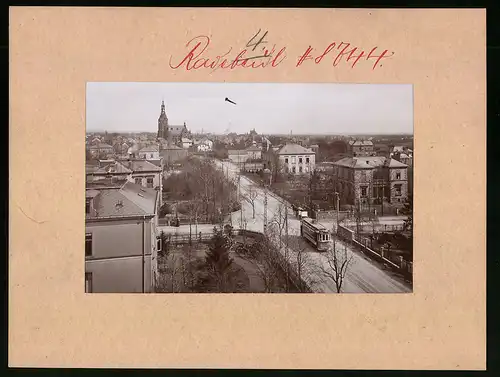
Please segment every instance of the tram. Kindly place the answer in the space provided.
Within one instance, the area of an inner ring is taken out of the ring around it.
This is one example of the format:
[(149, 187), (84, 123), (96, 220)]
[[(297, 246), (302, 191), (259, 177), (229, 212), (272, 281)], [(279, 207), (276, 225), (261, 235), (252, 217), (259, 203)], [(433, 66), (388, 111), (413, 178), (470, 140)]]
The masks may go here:
[(317, 223), (313, 219), (309, 218), (303, 218), (301, 222), (301, 226), (300, 228), (301, 232), (301, 236), (313, 244), (318, 251), (327, 251), (331, 243), (331, 235), (327, 228), (321, 224)]

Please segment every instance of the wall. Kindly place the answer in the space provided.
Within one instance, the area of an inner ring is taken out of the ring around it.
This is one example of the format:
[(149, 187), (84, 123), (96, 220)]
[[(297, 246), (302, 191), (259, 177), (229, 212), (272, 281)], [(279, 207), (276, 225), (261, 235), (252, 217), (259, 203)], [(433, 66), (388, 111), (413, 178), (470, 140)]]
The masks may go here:
[(153, 188), (159, 187), (161, 183), (161, 173), (159, 172), (136, 172), (138, 173), (134, 173), (130, 176), (129, 177), (128, 181), (134, 183), (136, 178), (142, 179), (140, 183), (143, 187), (147, 187), (147, 178), (149, 177), (153, 177)]
[[(285, 173), (288, 167), (288, 172), (292, 174), (305, 174), (311, 173), (314, 169), (315, 165), (315, 155), (313, 154), (301, 155), (292, 155), (279, 155), (280, 166)], [(302, 158), (302, 163), (298, 163), (300, 158)], [(307, 158), (309, 158), (309, 163), (305, 163)], [(300, 167), (304, 168), (303, 169), (302, 173), (300, 171)], [(293, 173), (293, 167), (295, 167), (295, 173)], [(284, 162), (288, 159), (288, 163)]]
[[(155, 218), (144, 220), (144, 240), (143, 235), (142, 220), (118, 220), (102, 222), (86, 223), (86, 233), (92, 233), (93, 257), (86, 257), (85, 264), (85, 272), (92, 272), (92, 288), (94, 292), (143, 292), (141, 277), (143, 276), (142, 263), (143, 243), (145, 256), (144, 275), (146, 292), (150, 292), (153, 288), (152, 282), (153, 278), (151, 269), (155, 269), (157, 260)], [(150, 258), (154, 258), (153, 263)]]
[(158, 151), (154, 152), (139, 152), (138, 154), (140, 159), (147, 159), (145, 160), (152, 159), (159, 159), (160, 155)]
[(142, 293), (142, 257), (130, 257), (126, 258), (97, 260), (87, 260), (85, 263), (85, 273), (92, 273), (92, 291), (95, 293)]
[(248, 159), (248, 154), (228, 154), (228, 159), (234, 163), (238, 163), (237, 164), (244, 162)]
[[(391, 203), (404, 203), (408, 196), (408, 168), (391, 168), (389, 172), (390, 184), (390, 192), (391, 200), (390, 198)], [(396, 191), (394, 186), (398, 184), (402, 185), (401, 186), (401, 196), (396, 196)], [(398, 172), (401, 178), (397, 179), (397, 176)]]

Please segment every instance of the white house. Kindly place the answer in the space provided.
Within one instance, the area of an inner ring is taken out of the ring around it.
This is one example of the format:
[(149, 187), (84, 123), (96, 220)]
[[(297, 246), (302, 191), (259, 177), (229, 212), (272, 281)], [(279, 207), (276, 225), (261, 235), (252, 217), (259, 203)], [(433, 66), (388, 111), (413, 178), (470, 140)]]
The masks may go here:
[(213, 142), (210, 140), (206, 138), (203, 139), (198, 142), (197, 147), (197, 151), (202, 152), (208, 152), (213, 150)]
[(143, 148), (138, 151), (138, 156), (140, 159), (153, 160), (157, 160), (160, 158), (159, 153), (159, 147), (156, 145), (152, 145)]

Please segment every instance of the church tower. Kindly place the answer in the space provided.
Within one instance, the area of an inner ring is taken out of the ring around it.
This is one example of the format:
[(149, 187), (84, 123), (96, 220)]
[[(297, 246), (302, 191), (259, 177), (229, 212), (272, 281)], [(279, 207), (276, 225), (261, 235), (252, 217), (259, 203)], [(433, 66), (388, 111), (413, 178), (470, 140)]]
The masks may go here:
[(168, 119), (165, 110), (165, 106), (164, 101), (162, 101), (161, 108), (161, 112), (158, 121), (158, 133), (157, 137), (159, 138), (163, 138), (167, 140), (169, 135), (168, 128)]

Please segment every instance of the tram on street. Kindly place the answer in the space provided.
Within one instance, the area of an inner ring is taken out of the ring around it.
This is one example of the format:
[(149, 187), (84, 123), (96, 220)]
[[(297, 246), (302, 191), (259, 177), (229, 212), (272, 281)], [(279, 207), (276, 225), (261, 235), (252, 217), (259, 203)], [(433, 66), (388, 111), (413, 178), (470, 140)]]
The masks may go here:
[(310, 218), (303, 218), (301, 221), (300, 232), (301, 230), (301, 236), (313, 244), (318, 251), (327, 251), (331, 243), (331, 235), (328, 229), (323, 225), (316, 222)]

